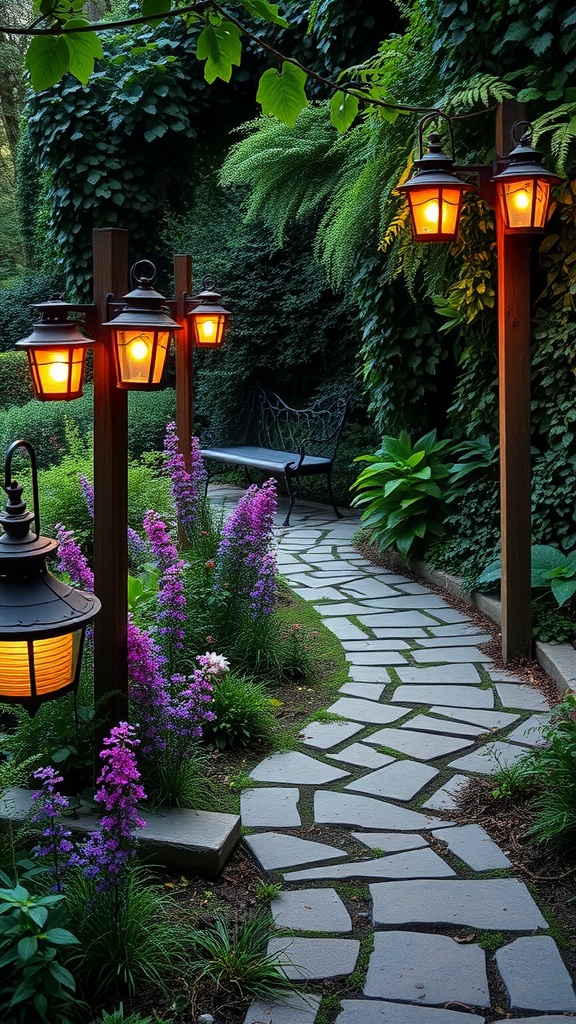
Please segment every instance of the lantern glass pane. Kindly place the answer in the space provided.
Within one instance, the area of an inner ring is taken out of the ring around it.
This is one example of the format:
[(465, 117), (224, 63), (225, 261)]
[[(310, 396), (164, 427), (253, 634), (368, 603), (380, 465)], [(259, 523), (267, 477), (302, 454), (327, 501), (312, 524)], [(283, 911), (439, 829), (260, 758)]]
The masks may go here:
[(169, 331), (116, 330), (116, 347), (117, 351), (120, 381), (124, 384), (142, 385), (149, 384), (160, 384), (166, 360), (170, 336)]
[(86, 350), (83, 346), (59, 348), (36, 348), (28, 350), (29, 360), (35, 394), (40, 400), (68, 400), (81, 397), (83, 388)]
[(225, 321), (225, 315), (212, 312), (204, 314), (195, 313), (193, 317), (196, 345), (199, 347), (218, 347), (222, 340)]
[(544, 229), (546, 221), (550, 192), (550, 186), (547, 181), (536, 178), (527, 178), (523, 180), (517, 180), (496, 182), (499, 197), (502, 208), (506, 229), (511, 232), (518, 231), (540, 231)]
[(65, 688), (70, 688), (75, 682), (78, 659), (81, 648), (82, 629), (59, 636), (43, 639), (0, 642), (0, 698), (15, 700), (51, 694)]
[(448, 186), (434, 186), (429, 188), (412, 189), (408, 194), (412, 218), (413, 235), (416, 240), (431, 241), (443, 241), (456, 238), (463, 192), (461, 188), (452, 188)]

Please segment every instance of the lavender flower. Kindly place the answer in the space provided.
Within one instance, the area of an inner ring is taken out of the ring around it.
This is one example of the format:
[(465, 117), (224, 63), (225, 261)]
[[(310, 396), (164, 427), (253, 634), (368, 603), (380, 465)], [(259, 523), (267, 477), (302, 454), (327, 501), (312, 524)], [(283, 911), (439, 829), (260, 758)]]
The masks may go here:
[(170, 713), (170, 698), (162, 671), (166, 660), (152, 638), (135, 624), (130, 615), (128, 623), (128, 676), (130, 687), (130, 696), (136, 702), (142, 739), (142, 751), (147, 754), (166, 748), (164, 736)]
[(83, 493), (91, 519), (94, 519), (94, 488), (83, 474), (79, 474), (79, 478), (81, 489)]
[(32, 801), (35, 806), (31, 821), (35, 824), (43, 824), (40, 841), (32, 850), (33, 856), (48, 863), (48, 868), (54, 880), (53, 891), (60, 893), (62, 889), (62, 873), (77, 861), (73, 843), (69, 840), (72, 833), (61, 824), (60, 817), (69, 807), (69, 800), (55, 789), (64, 780), (51, 765), (34, 772), (34, 777), (42, 782), (41, 790), (33, 792)]
[(59, 544), (57, 569), (68, 574), (72, 582), (77, 584), (85, 589), (94, 592), (94, 574), (73, 535), (72, 531), (66, 529), (62, 524), (58, 523), (56, 527), (56, 538)]
[(170, 650), (182, 648), (184, 635), (182, 624), (186, 618), (186, 602), (182, 574), (186, 564), (179, 558), (177, 549), (170, 537), (167, 527), (156, 512), (148, 511), (144, 518), (144, 527), (161, 575), (158, 597), (159, 634), (167, 638)]
[(259, 489), (256, 484), (249, 487), (224, 525), (216, 559), (215, 576), (216, 589), (226, 586), (234, 597), (248, 601), (251, 615), (255, 618), (271, 611), (275, 592), (274, 582), (276, 570), (275, 556), (270, 547), (273, 537), (274, 518), (277, 508), (277, 500), (274, 480), (268, 480)]
[(173, 421), (167, 425), (164, 443), (165, 462), (164, 467), (166, 474), (170, 476), (171, 482), (171, 491), (178, 518), (184, 527), (188, 529), (195, 527), (201, 517), (201, 507), (204, 489), (208, 476), (200, 453), (198, 437), (192, 436), (191, 440), (191, 472), (186, 469), (184, 458), (179, 449), (179, 441), (176, 431), (176, 426)]
[(125, 878), (131, 859), (135, 856), (136, 846), (133, 830), (144, 827), (145, 823), (138, 813), (137, 803), (145, 799), (146, 795), (141, 785), (134, 749), (140, 742), (135, 736), (134, 727), (124, 721), (111, 730), (110, 736), (104, 739), (105, 749), (101, 751), (100, 757), (105, 763), (98, 779), (95, 800), (103, 805), (104, 811), (97, 828), (90, 835), (83, 846), (81, 860), (87, 878), (94, 880), (97, 893), (120, 887)]

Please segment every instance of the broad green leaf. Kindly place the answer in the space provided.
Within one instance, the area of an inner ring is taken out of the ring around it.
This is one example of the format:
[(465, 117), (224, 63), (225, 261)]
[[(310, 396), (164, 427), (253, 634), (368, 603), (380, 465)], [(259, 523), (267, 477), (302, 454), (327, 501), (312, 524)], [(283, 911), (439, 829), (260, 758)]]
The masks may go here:
[(74, 944), (80, 941), (69, 931), (67, 929), (54, 927), (49, 929), (43, 933), (43, 937), (51, 943), (55, 945), (61, 945)]
[(48, 911), (46, 907), (42, 906), (38, 906), (36, 907), (31, 907), (28, 912), (28, 915), (37, 926), (41, 928), (46, 922), (48, 915)]
[(200, 34), (197, 45), (196, 55), (198, 59), (205, 60), (204, 76), (207, 82), (211, 85), (217, 77), (226, 82), (230, 81), (233, 65), (239, 66), (241, 61), (241, 30), (232, 22), (224, 20), (218, 25), (206, 25)]
[(547, 587), (551, 578), (548, 574), (552, 571), (565, 566), (567, 562), (566, 556), (558, 549), (550, 545), (533, 545), (531, 552), (531, 585), (534, 587)]
[(353, 123), (358, 113), (359, 106), (359, 102), (356, 96), (350, 94), (349, 92), (338, 91), (334, 93), (330, 102), (330, 114), (331, 122), (338, 131), (342, 133), (346, 131)]
[(291, 28), (290, 24), (284, 17), (280, 15), (278, 5), (270, 3), (266, 0), (239, 0), (240, 5), (251, 15), (256, 18), (286, 28)]
[(26, 961), (32, 958), (36, 954), (38, 947), (38, 940), (33, 936), (24, 936), (18, 943), (17, 947), (18, 949), (18, 954), (21, 961)]
[(551, 583), (552, 592), (559, 606), (561, 606), (573, 597), (576, 592), (576, 580), (563, 578), (564, 579), (553, 579)]
[(62, 36), (35, 36), (31, 41), (26, 56), (26, 64), (29, 70), (33, 89), (37, 92), (50, 88), (56, 84), (70, 68), (70, 52), (66, 39)]
[(401, 434), (399, 438), (390, 437), (388, 436), (384, 438), (382, 447), (387, 454), (395, 458), (403, 461), (409, 458), (413, 454), (408, 435)]
[(426, 453), (422, 450), (414, 452), (414, 453), (407, 461), (407, 465), (412, 469), (424, 460)]
[(307, 79), (306, 73), (291, 61), (285, 60), (279, 73), (276, 69), (270, 69), (263, 74), (259, 83), (256, 99), (261, 104), (263, 114), (274, 116), (289, 127), (293, 127), (300, 113), (308, 103), (304, 87)]
[(160, 19), (154, 16), (162, 15), (171, 10), (171, 0), (142, 0), (141, 9), (142, 15), (150, 17), (152, 24), (156, 24)]
[(500, 558), (488, 564), (478, 578), (478, 583), (486, 584), (494, 582), (501, 579), (502, 573)]
[(71, 33), (64, 36), (70, 53), (69, 70), (82, 85), (86, 85), (94, 70), (94, 60), (103, 56), (101, 41), (95, 32), (88, 32), (84, 33)]

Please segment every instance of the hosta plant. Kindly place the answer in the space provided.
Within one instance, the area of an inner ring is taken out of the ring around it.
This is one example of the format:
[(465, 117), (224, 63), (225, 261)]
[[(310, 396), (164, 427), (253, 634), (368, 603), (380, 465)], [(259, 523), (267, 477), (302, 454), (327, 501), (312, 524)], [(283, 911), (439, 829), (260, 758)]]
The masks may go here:
[(381, 448), (373, 455), (360, 455), (355, 461), (368, 463), (350, 489), (357, 491), (352, 503), (355, 507), (364, 507), (361, 516), (363, 523), (370, 531), (372, 540), (383, 550), (394, 546), (402, 555), (409, 555), (427, 535), (441, 536), (444, 532), (443, 521), (447, 511), (445, 499), (451, 462), (450, 455), (454, 444), (449, 440), (438, 441), (435, 429), (412, 443), (407, 432), (401, 432), (398, 438), (385, 436)]
[[(567, 554), (550, 545), (533, 545), (531, 551), (531, 584), (533, 588), (544, 588), (551, 591), (559, 606), (566, 604), (576, 593), (576, 549)], [(489, 584), (497, 581), (501, 578), (502, 572), (500, 558), (490, 563), (478, 578), (478, 584)]]

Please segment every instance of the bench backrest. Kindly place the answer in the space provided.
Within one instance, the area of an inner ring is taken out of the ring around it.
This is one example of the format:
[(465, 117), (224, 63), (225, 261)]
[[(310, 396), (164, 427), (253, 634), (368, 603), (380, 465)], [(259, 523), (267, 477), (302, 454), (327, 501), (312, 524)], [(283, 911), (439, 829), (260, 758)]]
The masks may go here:
[(290, 452), (298, 452), (305, 447), (306, 454), (333, 459), (342, 433), (347, 411), (348, 403), (346, 398), (342, 397), (322, 401), (307, 409), (294, 409), (289, 406), (276, 394), (263, 388), (257, 388), (254, 393), (252, 411), (247, 438), (249, 442), (260, 446)]

